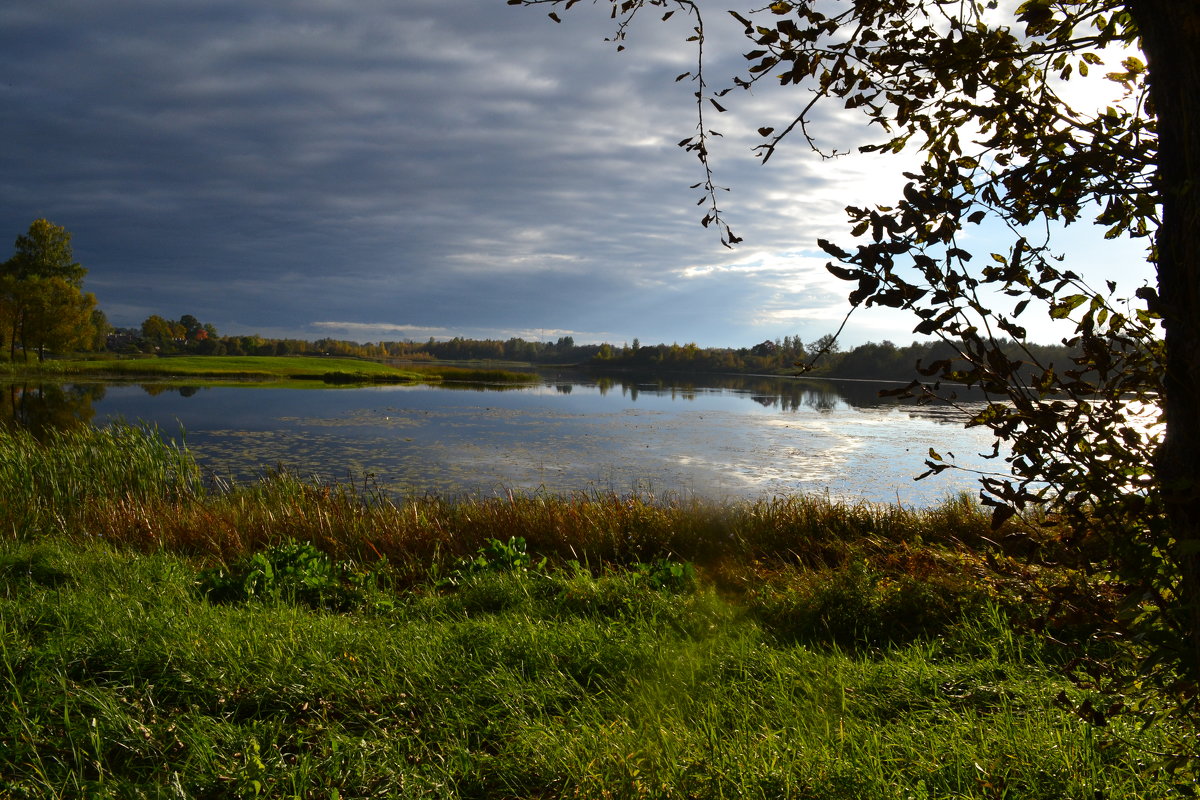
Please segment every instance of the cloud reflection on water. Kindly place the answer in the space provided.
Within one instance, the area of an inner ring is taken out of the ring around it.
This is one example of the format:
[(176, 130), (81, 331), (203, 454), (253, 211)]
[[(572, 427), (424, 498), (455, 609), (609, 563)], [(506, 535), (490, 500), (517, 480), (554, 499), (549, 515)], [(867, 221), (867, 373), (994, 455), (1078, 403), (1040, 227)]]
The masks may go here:
[(961, 464), (981, 469), (995, 464), (977, 456), (992, 449), (988, 430), (962, 428), (963, 412), (949, 407), (901, 405), (874, 397), (875, 387), (754, 378), (671, 386), (660, 382), (572, 381), (557, 376), (553, 383), (506, 392), (420, 387), (378, 387), (326, 390), (215, 387), (151, 395), (134, 386), (113, 386), (95, 395), (96, 423), (119, 417), (155, 422), (169, 434), (185, 428), (188, 444), (205, 467), (219, 476), (247, 480), (278, 466), (326, 480), (360, 480), (368, 473), (379, 487), (398, 494), (495, 494), (509, 490), (678, 494), (720, 499), (748, 499), (800, 492), (829, 493), (833, 497), (930, 505), (954, 491), (975, 489), (971, 475), (952, 471), (915, 484), (929, 448), (956, 453)]

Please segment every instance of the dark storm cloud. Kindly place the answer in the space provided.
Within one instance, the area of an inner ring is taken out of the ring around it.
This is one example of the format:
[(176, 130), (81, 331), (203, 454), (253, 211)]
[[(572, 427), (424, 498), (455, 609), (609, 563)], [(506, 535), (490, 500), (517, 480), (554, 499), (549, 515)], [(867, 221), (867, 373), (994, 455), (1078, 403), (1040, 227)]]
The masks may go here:
[[(135, 324), (149, 314), (194, 314), (228, 331), (331, 336), (338, 325), (362, 339), (433, 335), (503, 336), (536, 330), (575, 331), (584, 337), (748, 344), (761, 332), (821, 334), (839, 314), (841, 291), (802, 248), (840, 222), (845, 175), (821, 174), (822, 162), (784, 153), (773, 170), (761, 170), (750, 155), (751, 126), (781, 115), (769, 93), (730, 100), (749, 112), (741, 123), (713, 121), (727, 135), (714, 153), (721, 183), (733, 186), (730, 217), (749, 244), (732, 254), (698, 224), (696, 162), (674, 144), (695, 129), (690, 83), (672, 79), (693, 65), (684, 24), (641, 26), (623, 54), (614, 53), (607, 16), (582, 9), (555, 26), (538, 10), (508, 8), (502, 0), (376, 2), (182, 0), (168, 3), (97, 0), (21, 0), (0, 10), (0, 136), (6, 144), (0, 176), (0, 236), (14, 236), (43, 215), (71, 230), (91, 288), (117, 324)], [(711, 74), (732, 74), (739, 66), (716, 53)], [(857, 136), (855, 128), (833, 128), (832, 138)]]

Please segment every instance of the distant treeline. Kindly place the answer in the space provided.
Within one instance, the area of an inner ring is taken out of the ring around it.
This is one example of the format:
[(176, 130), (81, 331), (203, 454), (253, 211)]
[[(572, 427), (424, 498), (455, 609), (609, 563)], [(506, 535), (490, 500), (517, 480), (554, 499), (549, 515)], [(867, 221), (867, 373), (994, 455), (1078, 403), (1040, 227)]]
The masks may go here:
[[(703, 348), (694, 343), (642, 345), (638, 339), (626, 344), (576, 344), (570, 335), (551, 341), (531, 341), (516, 337), (505, 340), (453, 338), (448, 340), (358, 342), (325, 338), (313, 341), (297, 339), (274, 339), (257, 336), (221, 336), (214, 327), (186, 314), (177, 321), (151, 316), (137, 329), (116, 329), (107, 339), (110, 351), (133, 353), (235, 355), (330, 355), (402, 361), (504, 361), (543, 365), (573, 365), (605, 370), (794, 374), (804, 371), (811, 376), (906, 381), (917, 377), (916, 366), (957, 357), (952, 346), (941, 341), (915, 342), (902, 347), (889, 341), (867, 343), (843, 351), (829, 334), (806, 344), (799, 336), (787, 336), (740, 348)], [(1067, 346), (1005, 343), (1001, 347), (1013, 356), (1067, 367), (1071, 354)]]
[[(906, 346), (899, 346), (890, 341), (870, 342), (842, 351), (831, 336), (824, 336), (806, 346), (798, 336), (765, 341), (749, 348), (699, 348), (695, 344), (638, 346), (617, 348), (601, 345), (601, 352), (590, 360), (591, 365), (605, 368), (658, 369), (776, 374), (805, 374), (816, 377), (909, 381), (918, 376), (917, 365), (928, 366), (943, 360), (954, 362), (960, 359), (953, 345), (942, 341), (914, 342)], [(1018, 344), (1012, 341), (1001, 341), (1000, 346), (1011, 358), (1028, 362), (1052, 363), (1065, 367), (1070, 363), (1071, 349), (1061, 345)]]

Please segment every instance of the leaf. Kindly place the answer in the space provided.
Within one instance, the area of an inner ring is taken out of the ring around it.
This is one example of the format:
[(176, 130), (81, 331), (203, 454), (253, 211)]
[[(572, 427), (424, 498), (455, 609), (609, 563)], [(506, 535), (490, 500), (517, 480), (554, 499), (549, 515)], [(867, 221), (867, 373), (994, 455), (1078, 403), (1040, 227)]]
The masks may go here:
[(1070, 313), (1090, 299), (1086, 295), (1080, 294), (1075, 294), (1061, 299), (1052, 305), (1049, 314), (1052, 319), (1065, 319), (1069, 317)]
[(824, 239), (818, 239), (817, 244), (823, 251), (832, 256), (841, 260), (846, 261), (851, 258), (851, 254), (838, 246)]
[(848, 281), (855, 280), (859, 280), (863, 274), (861, 270), (855, 269), (849, 269), (833, 264), (826, 264), (826, 269), (837, 278)]
[(550, 19), (551, 19), (557, 23), (561, 23), (561, 18), (554, 12), (550, 12), (548, 15)]
[(930, 335), (936, 332), (941, 326), (939, 322), (931, 319), (928, 319), (923, 321), (913, 328), (913, 332), (924, 335)]
[(1146, 66), (1141, 60), (1134, 56), (1130, 56), (1122, 61), (1122, 64), (1130, 74), (1135, 75), (1140, 74), (1146, 71)]
[(1015, 510), (1007, 505), (996, 505), (993, 510), (991, 521), (991, 528), (995, 530), (999, 529), (1005, 522), (1016, 514)]

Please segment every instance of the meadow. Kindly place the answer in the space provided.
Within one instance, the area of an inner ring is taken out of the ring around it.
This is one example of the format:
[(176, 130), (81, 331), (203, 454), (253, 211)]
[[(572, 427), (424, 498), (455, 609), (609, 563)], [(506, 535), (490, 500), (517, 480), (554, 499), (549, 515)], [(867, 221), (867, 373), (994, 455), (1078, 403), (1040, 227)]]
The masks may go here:
[(16, 378), (61, 378), (66, 376), (113, 380), (263, 381), (316, 381), (328, 384), (431, 382), (450, 381), (485, 382), (525, 382), (533, 379), (529, 374), (495, 369), (424, 365), (411, 369), (400, 369), (379, 361), (335, 356), (150, 356), (127, 358), (61, 359), (30, 363), (0, 362), (0, 375)]
[(0, 797), (142, 797), (1081, 798), (1189, 797), (1193, 776), (1161, 766), (1187, 730), (1097, 712), (1107, 700), (1067, 673), (1084, 656), (1112, 658), (1111, 645), (1093, 635), (1121, 606), (1120, 586), (1082, 568), (1047, 528), (991, 530), (986, 514), (963, 496), (926, 511), (797, 497), (724, 505), (619, 495), (390, 499), (361, 484), (320, 485), (277, 472), (233, 486), (202, 474), (186, 449), (143, 427), (119, 426), (49, 434), (43, 441), (21, 432), (0, 433), (0, 694)]

